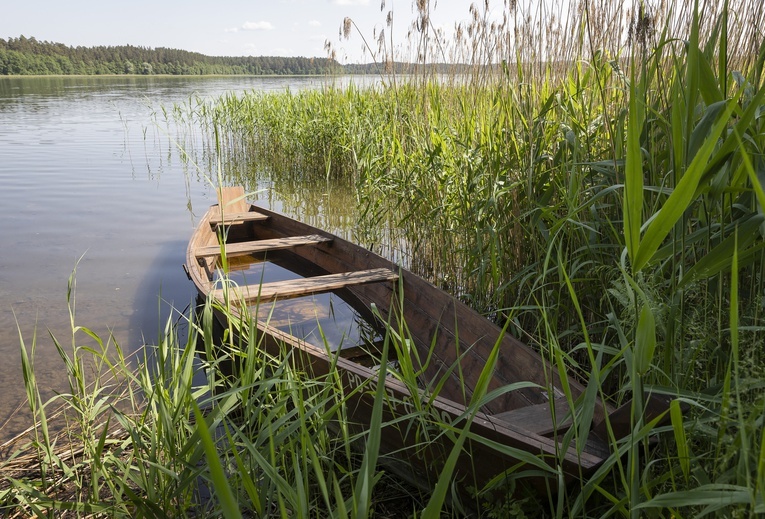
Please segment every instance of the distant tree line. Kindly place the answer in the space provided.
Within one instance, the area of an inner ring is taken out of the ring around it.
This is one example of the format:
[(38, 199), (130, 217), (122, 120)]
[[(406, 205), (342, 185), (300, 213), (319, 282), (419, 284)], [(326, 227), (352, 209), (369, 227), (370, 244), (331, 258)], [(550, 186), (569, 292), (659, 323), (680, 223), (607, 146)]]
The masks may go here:
[(23, 36), (16, 38), (0, 39), (0, 75), (57, 75), (80, 74), (84, 75), (129, 74), (207, 75), (212, 74), (235, 75), (318, 75), (343, 72), (343, 67), (335, 61), (323, 58), (285, 57), (214, 57), (188, 51), (165, 48), (150, 48), (128, 45), (121, 46), (73, 47), (58, 43), (37, 40), (33, 37), (27, 38)]

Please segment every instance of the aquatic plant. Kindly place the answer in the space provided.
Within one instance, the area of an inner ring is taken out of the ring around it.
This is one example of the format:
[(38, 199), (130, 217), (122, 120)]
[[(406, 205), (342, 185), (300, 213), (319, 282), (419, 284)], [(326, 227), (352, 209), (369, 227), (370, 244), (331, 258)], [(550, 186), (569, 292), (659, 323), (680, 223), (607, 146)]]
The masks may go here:
[[(615, 405), (629, 402), (629, 434), (622, 440), (611, 434), (611, 458), (593, 475), (566, 489), (552, 485), (541, 514), (563, 517), (746, 515), (765, 513), (765, 398), (763, 394), (763, 301), (765, 297), (763, 75), (763, 10), (754, 1), (730, 1), (686, 4), (613, 3), (506, 5), (498, 21), (487, 4), (471, 7), (469, 19), (448, 43), (430, 22), (430, 3), (417, 2), (413, 44), (417, 75), (400, 76), (387, 37), (377, 59), (392, 66), (381, 85), (276, 94), (254, 93), (180, 107), (170, 116), (208, 132), (197, 152), (223, 166), (230, 181), (254, 187), (264, 174), (277, 186), (322, 180), (343, 183), (358, 194), (356, 240), (400, 262), (474, 306), (543, 353), (564, 377), (574, 377), (589, 388), (577, 404), (583, 410), (598, 396)], [(161, 428), (129, 440), (156, 457), (139, 458), (142, 467), (126, 471), (132, 483), (119, 486), (119, 514), (141, 505), (128, 499), (137, 486), (151, 483), (152, 500), (184, 511), (188, 505), (280, 513), (318, 503), (335, 515), (371, 514), (370, 488), (379, 486), (373, 438), (326, 430), (320, 417), (337, 406), (330, 379), (303, 384), (288, 362), (263, 357), (255, 342), (237, 343), (229, 333), (226, 345), (252, 363), (247, 385), (221, 390), (215, 374), (206, 394), (192, 392), (183, 376), (191, 360), (177, 347), (156, 350), (176, 370), (155, 390), (153, 373), (128, 378), (150, 397), (174, 396), (131, 427)], [(36, 441), (42, 468), (33, 486), (16, 479), (0, 496), (33, 507), (55, 470), (65, 470), (45, 426), (48, 406), (36, 396), (32, 369), (27, 368), (30, 400), (41, 422)], [(250, 429), (230, 418), (229, 411), (255, 402), (248, 393), (269, 387), (284, 397)], [(650, 392), (674, 395), (669, 426), (643, 420)], [(435, 514), (444, 502), (444, 482), (415, 498), (413, 509)], [(526, 512), (525, 500), (510, 497), (485, 503), (487, 516)], [(219, 496), (202, 505), (196, 497), (199, 478)], [(195, 400), (208, 407), (204, 428), (191, 418)], [(355, 466), (352, 444), (360, 438), (370, 447)], [(105, 444), (91, 426), (87, 442), (98, 454)], [(433, 61), (460, 63), (446, 77)], [(94, 497), (105, 487), (86, 482), (78, 484)], [(303, 447), (301, 435), (317, 436), (319, 446)], [(429, 423), (423, 434), (449, 429), (448, 424)], [(194, 331), (211, 348), (206, 326)], [(564, 440), (582, 442), (578, 426)], [(226, 467), (248, 468), (232, 477)], [(175, 444), (158, 447), (155, 436)]]
[[(504, 324), (567, 372), (615, 405), (632, 399), (632, 442), (612, 442), (613, 457), (595, 477), (549, 501), (551, 514), (638, 515), (668, 508), (674, 514), (763, 511), (762, 343), (764, 278), (763, 69), (762, 9), (744, 0), (685, 4), (613, 3), (506, 5), (497, 19), (488, 4), (471, 7), (469, 19), (448, 43), (430, 21), (432, 5), (418, 1), (411, 35), (418, 74), (403, 77), (394, 66), (378, 87), (337, 89), (285, 94), (252, 94), (213, 103), (199, 120), (237, 145), (220, 150), (233, 171), (254, 171), (247, 164), (262, 164), (276, 186), (292, 178), (333, 178), (354, 186), (359, 198), (356, 240), (400, 262)], [(642, 423), (644, 391), (675, 394), (671, 428)], [(396, 61), (386, 37), (374, 54), (382, 65)], [(663, 431), (659, 448), (649, 448), (648, 436)], [(449, 75), (433, 63), (459, 63)]]
[[(387, 514), (420, 507), (420, 491), (391, 477), (377, 465), (382, 395), (376, 395), (372, 432), (353, 429), (345, 419), (345, 397), (336, 377), (308, 377), (287, 349), (276, 358), (266, 353), (252, 320), (229, 321), (230, 329), (222, 330), (213, 317), (213, 302), (202, 302), (195, 317), (180, 315), (168, 322), (157, 344), (130, 358), (111, 339), (107, 341), (72, 320), (72, 344), (67, 347), (53, 338), (69, 377), (70, 390), (46, 401), (41, 398), (34, 366), (35, 340), (29, 349), (21, 337), (24, 378), (36, 424), (25, 433), (2, 447), (12, 454), (0, 464), (0, 511), (3, 516), (109, 517), (292, 516), (345, 516), (365, 517), (375, 512)], [(62, 431), (56, 435), (50, 431), (55, 425)]]

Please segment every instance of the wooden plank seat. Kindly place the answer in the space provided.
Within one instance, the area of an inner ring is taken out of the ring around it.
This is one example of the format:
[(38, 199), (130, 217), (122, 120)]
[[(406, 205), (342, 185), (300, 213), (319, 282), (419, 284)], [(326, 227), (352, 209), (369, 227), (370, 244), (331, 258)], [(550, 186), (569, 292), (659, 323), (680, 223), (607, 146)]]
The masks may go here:
[(255, 211), (250, 211), (246, 212), (227, 212), (223, 215), (219, 214), (211, 216), (209, 220), (211, 227), (214, 228), (222, 224), (231, 225), (239, 225), (246, 222), (267, 220), (269, 216), (263, 214)]
[[(242, 300), (246, 303), (251, 303), (257, 301), (261, 303), (268, 302), (278, 299), (284, 299), (312, 294), (328, 292), (350, 286), (376, 282), (393, 281), (397, 280), (399, 276), (397, 272), (387, 268), (372, 269), (333, 274), (275, 282), (234, 287), (228, 289), (232, 298)], [(223, 299), (225, 289), (217, 289), (210, 292), (216, 299)]]
[[(313, 235), (284, 237), (286, 238), (269, 239), (232, 243), (226, 243), (226, 257), (234, 257), (269, 251), (289, 248), (306, 245), (313, 245), (332, 241), (332, 239), (318, 234)], [(211, 246), (199, 247), (195, 253), (198, 258), (220, 255), (221, 248), (218, 244)]]
[(550, 402), (518, 408), (513, 410), (493, 415), (492, 418), (508, 422), (543, 436), (550, 434), (557, 430), (562, 431), (569, 427), (572, 423), (567, 402), (564, 396), (554, 400), (555, 414), (555, 418), (557, 422), (557, 428), (553, 422), (553, 418), (550, 406)]

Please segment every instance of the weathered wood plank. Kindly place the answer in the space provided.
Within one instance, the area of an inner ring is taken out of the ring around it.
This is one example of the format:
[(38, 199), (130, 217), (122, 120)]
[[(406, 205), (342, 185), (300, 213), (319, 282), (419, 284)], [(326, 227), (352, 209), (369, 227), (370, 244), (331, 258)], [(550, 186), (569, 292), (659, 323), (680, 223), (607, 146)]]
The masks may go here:
[[(226, 244), (226, 253), (227, 257), (234, 257), (257, 253), (290, 248), (306, 245), (313, 245), (332, 241), (332, 239), (321, 235), (313, 234), (304, 236), (295, 236), (282, 238), (259, 240)], [(213, 246), (199, 247), (196, 251), (196, 256), (200, 257), (215, 256), (220, 254), (220, 246)]]
[(228, 213), (241, 213), (249, 211), (250, 204), (246, 201), (244, 188), (241, 186), (232, 186), (230, 187), (220, 187), (218, 190), (219, 212)]
[(225, 213), (225, 222), (224, 219), (224, 215), (219, 214), (213, 215), (210, 219), (210, 225), (214, 228), (222, 224), (233, 225), (242, 224), (246, 222), (267, 220), (269, 216), (263, 214), (255, 211), (249, 211), (247, 212), (238, 212), (234, 213), (230, 212)]
[(508, 422), (540, 435), (548, 435), (556, 430), (561, 431), (571, 425), (571, 418), (569, 414), (569, 407), (565, 398), (559, 398), (554, 401), (556, 426), (554, 423), (552, 413), (549, 402), (541, 404), (532, 405), (493, 415), (493, 418)]
[[(242, 299), (247, 303), (257, 301), (261, 303), (275, 300), (333, 291), (349, 286), (369, 283), (398, 280), (398, 272), (385, 268), (365, 270), (325, 275), (299, 279), (236, 287), (228, 289), (234, 294), (234, 298)], [(224, 289), (218, 289), (211, 292), (215, 297), (221, 300), (224, 296)]]

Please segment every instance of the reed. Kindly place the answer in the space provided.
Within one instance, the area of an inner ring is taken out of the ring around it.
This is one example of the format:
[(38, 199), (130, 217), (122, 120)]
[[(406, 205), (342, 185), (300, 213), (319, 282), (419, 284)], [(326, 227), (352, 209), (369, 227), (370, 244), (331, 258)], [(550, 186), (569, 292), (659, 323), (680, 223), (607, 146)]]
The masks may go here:
[[(617, 404), (633, 398), (633, 437), (625, 443), (612, 442), (613, 458), (595, 477), (549, 501), (551, 515), (742, 514), (765, 511), (762, 490), (763, 429), (762, 364), (765, 245), (762, 107), (765, 46), (760, 30), (764, 14), (755, 2), (732, 0), (683, 4), (590, 2), (576, 8), (570, 3), (510, 4), (494, 10), (487, 4), (470, 7), (470, 18), (448, 42), (431, 23), (431, 3), (417, 2), (409, 55), (395, 56), (389, 38), (375, 34), (379, 47), (369, 51), (383, 67), (407, 56), (418, 64), (417, 74), (404, 77), (391, 67), (378, 86), (280, 94), (252, 94), (211, 104), (207, 116), (185, 115), (224, 134), (237, 145), (221, 150), (232, 170), (251, 171), (250, 163), (263, 164), (276, 184), (292, 178), (331, 178), (355, 187), (358, 198), (357, 240), (395, 259), (466, 301), (540, 349), (551, 361), (589, 386), (588, 399), (597, 394)], [(684, 416), (674, 403), (671, 428), (642, 422), (644, 391), (671, 393), (691, 409)], [(436, 75), (432, 62), (460, 62), (451, 75)], [(658, 448), (649, 447), (648, 437), (661, 432)]]
[[(5, 517), (77, 517), (86, 516), (109, 517), (287, 516), (367, 517), (374, 514), (401, 515), (423, 507), (427, 494), (394, 478), (377, 462), (387, 462), (379, 452), (382, 409), (386, 403), (382, 389), (377, 389), (371, 430), (354, 427), (344, 417), (346, 400), (338, 377), (317, 378), (303, 372), (295, 353), (286, 351), (274, 358), (265, 352), (252, 318), (238, 322), (232, 317), (229, 330), (220, 330), (213, 317), (213, 303), (206, 301), (200, 305), (196, 319), (181, 315), (169, 321), (156, 346), (147, 346), (142, 358), (125, 358), (116, 343), (105, 341), (73, 320), (71, 348), (59, 345), (59, 352), (70, 379), (70, 391), (43, 402), (34, 375), (34, 358), (22, 344), (29, 401), (38, 421), (25, 435), (2, 447), (12, 455), (0, 465), (0, 512)], [(59, 435), (49, 433), (54, 424), (64, 424)], [(178, 323), (188, 326), (186, 337)], [(375, 391), (362, 385), (357, 391)], [(380, 360), (384, 377), (386, 362)]]
[[(444, 420), (432, 403), (456, 367), (446, 368), (446, 373), (423, 392), (417, 381), (428, 362), (408, 356), (411, 339), (405, 321), (387, 325), (377, 377), (395, 377), (412, 390), (410, 399), (399, 402), (386, 393), (385, 386), (368, 379), (349, 393), (335, 370), (317, 378), (298, 351), (284, 349), (276, 356), (269, 354), (251, 314), (237, 318), (226, 303), (203, 301), (192, 318), (182, 315), (169, 321), (155, 346), (146, 346), (141, 358), (125, 358), (118, 345), (77, 324), (73, 305), (71, 347), (54, 340), (70, 381), (70, 391), (44, 402), (34, 377), (34, 355), (29, 356), (22, 337), (21, 347), (30, 405), (39, 421), (24, 434), (1, 447), (13, 454), (0, 465), (0, 511), (5, 516), (98, 517), (299, 516), (356, 517), (409, 515), (421, 511), (424, 517), (461, 516), (482, 506), (482, 499), (464, 503), (451, 492), (454, 464), (470, 434), (470, 422), (485, 403), (497, 396), (486, 391), (500, 349), (495, 347), (464, 414), (451, 423)], [(447, 466), (437, 481), (404, 483), (395, 474), (407, 472), (396, 455), (418, 455), (441, 456)], [(356, 392), (371, 392), (374, 396), (371, 424), (355, 424), (347, 418)], [(381, 453), (382, 435), (403, 429), (417, 438), (409, 453)], [(546, 463), (525, 453), (517, 453), (540, 473), (555, 473)], [(218, 324), (213, 312), (228, 314), (225, 327)], [(74, 275), (70, 280), (70, 304), (74, 305)], [(388, 366), (388, 355), (395, 350), (398, 363)], [(399, 410), (389, 422), (387, 406)], [(62, 425), (60, 435), (49, 433), (55, 425)], [(179, 323), (189, 327), (185, 338)]]
[[(448, 43), (430, 21), (430, 3), (417, 1), (412, 50), (419, 72), (404, 78), (393, 67), (376, 88), (336, 88), (281, 94), (252, 93), (208, 103), (192, 100), (165, 116), (185, 132), (200, 127), (208, 138), (193, 144), (212, 172), (221, 163), (228, 178), (253, 188), (264, 174), (278, 187), (318, 181), (338, 183), (357, 192), (357, 240), (389, 256), (466, 301), (540, 350), (563, 375), (577, 378), (587, 387), (565, 442), (583, 442), (588, 425), (587, 410), (596, 395), (617, 405), (631, 400), (631, 435), (610, 441), (612, 455), (596, 473), (570, 488), (559, 488), (553, 477), (544, 507), (520, 495), (495, 499), (478, 510), (496, 518), (523, 513), (564, 517), (749, 515), (765, 513), (765, 398), (763, 394), (763, 299), (765, 292), (765, 195), (763, 111), (763, 9), (749, 0), (676, 4), (589, 2), (577, 9), (568, 3), (506, 4), (501, 20), (492, 19), (489, 5), (471, 7), (469, 19)], [(76, 382), (68, 401), (84, 430), (77, 442), (89, 446), (86, 466), (58, 454), (47, 426), (49, 403), (40, 401), (30, 357), (24, 363), (29, 398), (40, 422), (33, 444), (39, 466), (32, 485), (15, 476), (0, 492), (0, 502), (37, 513), (53, 505), (83, 513), (156, 515), (159, 510), (185, 513), (306, 514), (318, 505), (328, 516), (369, 515), (385, 501), (376, 494), (384, 479), (374, 435), (329, 427), (343, 421), (343, 401), (332, 378), (307, 381), (289, 359), (264, 356), (248, 322), (228, 332), (225, 347), (243, 375), (228, 379), (214, 351), (209, 305), (184, 346), (171, 331), (137, 373), (120, 368), (128, 402), (142, 402), (139, 413), (117, 412), (114, 417), (130, 438), (115, 440), (92, 418), (108, 408)], [(446, 434), (458, 450), (466, 428), (430, 417), (426, 399), (414, 403), (411, 419), (424, 445)], [(422, 495), (410, 488), (412, 512), (434, 517), (446, 502), (449, 467)], [(674, 394), (669, 426), (644, 421), (646, 392)], [(192, 338), (208, 350), (206, 385), (193, 385)], [(54, 501), (46, 492), (60, 482), (63, 473), (82, 498)], [(75, 355), (95, 356), (95, 366), (120, 367), (99, 348), (74, 348)], [(375, 37), (382, 47), (369, 50), (383, 66), (395, 60), (388, 37)], [(429, 64), (440, 59), (463, 63), (450, 76), (437, 76)], [(396, 348), (406, 330), (389, 330), (389, 347)], [(64, 359), (75, 380), (82, 377), (78, 361)], [(396, 375), (416, 385), (404, 366)], [(521, 472), (496, 485), (523, 481)], [(478, 490), (486, 500), (492, 488)]]

